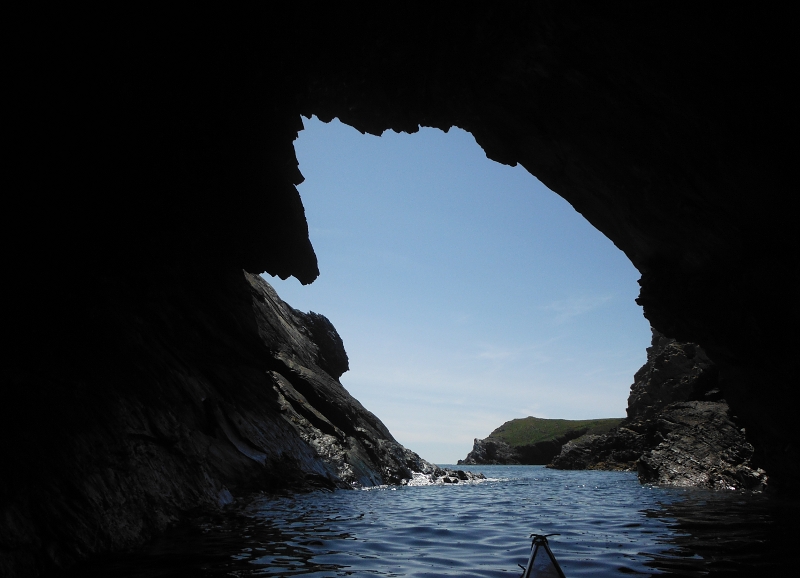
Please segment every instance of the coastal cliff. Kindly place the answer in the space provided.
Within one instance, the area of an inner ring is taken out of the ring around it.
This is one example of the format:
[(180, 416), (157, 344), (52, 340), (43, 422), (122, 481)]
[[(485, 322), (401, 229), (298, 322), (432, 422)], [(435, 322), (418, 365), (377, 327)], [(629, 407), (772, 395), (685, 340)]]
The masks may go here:
[(627, 418), (617, 427), (604, 435), (590, 435), (565, 444), (550, 466), (559, 469), (606, 469), (637, 470), (641, 481), (676, 486), (724, 489), (763, 489), (767, 482), (766, 472), (752, 465), (754, 450), (721, 394), (718, 369), (698, 345), (669, 339), (653, 329), (652, 345), (647, 350), (647, 362), (635, 375), (628, 401)]
[(521, 464), (532, 465), (546, 465), (561, 451), (563, 444), (582, 436), (604, 433), (618, 425), (623, 418), (615, 418), (591, 420), (569, 420), (528, 417), (508, 421), (496, 429), (485, 439), (475, 439), (473, 447), (465, 459), (457, 461), (459, 465)]
[[(34, 575), (46, 569), (63, 568), (97, 553), (125, 550), (140, 545), (193, 510), (216, 510), (251, 492), (343, 488), (415, 482), (456, 483), (474, 478), (471, 473), (444, 471), (399, 444), (377, 417), (363, 407), (337, 380), (349, 364), (340, 336), (324, 315), (300, 312), (288, 306), (260, 276), (240, 272), (231, 274), (224, 284), (207, 286), (193, 301), (176, 299), (166, 291), (168, 280), (138, 296), (119, 286), (99, 287), (93, 298), (92, 317), (81, 321), (91, 337), (71, 352), (86, 358), (70, 360), (90, 369), (87, 373), (44, 398), (41, 385), (60, 377), (41, 370), (18, 376), (15, 408), (36, 407), (33, 434), (3, 448), (11, 463), (27, 463), (27, 470), (4, 473), (0, 486), (3, 498), (0, 528), (0, 572), (3, 576)], [(224, 293), (226, 307), (219, 309), (202, 296)], [(57, 437), (46, 434), (54, 427)]]

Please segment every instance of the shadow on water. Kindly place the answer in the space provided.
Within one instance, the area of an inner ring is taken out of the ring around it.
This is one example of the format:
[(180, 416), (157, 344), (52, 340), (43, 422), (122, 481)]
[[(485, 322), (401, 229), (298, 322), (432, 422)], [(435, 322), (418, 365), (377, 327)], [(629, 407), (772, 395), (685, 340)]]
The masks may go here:
[[(332, 531), (324, 517), (311, 527), (306, 522), (304, 513), (283, 520), (279, 527), (267, 519), (253, 515), (245, 509), (211, 517), (201, 517), (172, 529), (154, 543), (135, 553), (102, 557), (76, 567), (66, 574), (64, 578), (174, 578), (186, 576), (220, 577), (225, 576), (286, 576), (338, 572), (343, 565), (329, 563), (321, 564), (313, 560), (321, 555), (337, 554), (326, 547), (327, 541), (355, 539), (349, 533)], [(343, 521), (336, 517), (327, 519), (330, 523)]]
[(721, 577), (726, 576), (775, 576), (792, 575), (797, 569), (800, 503), (762, 495), (691, 490), (684, 493), (683, 499), (664, 504), (661, 508), (644, 511), (647, 517), (664, 520), (670, 532), (665, 539), (658, 540), (666, 547), (662, 553), (653, 555), (647, 565), (660, 572), (672, 575)]

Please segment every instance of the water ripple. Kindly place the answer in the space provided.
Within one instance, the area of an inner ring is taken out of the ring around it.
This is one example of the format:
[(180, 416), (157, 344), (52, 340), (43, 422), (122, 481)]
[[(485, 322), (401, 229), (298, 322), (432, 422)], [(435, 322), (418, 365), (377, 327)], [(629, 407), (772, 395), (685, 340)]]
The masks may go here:
[(491, 479), (482, 483), (372, 489), (368, 491), (321, 492), (282, 498), (256, 497), (237, 511), (172, 533), (148, 552), (82, 567), (75, 575), (138, 578), (166, 578), (176, 576), (282, 576), (491, 577), (516, 578), (529, 553), (531, 533), (561, 533), (551, 539), (551, 546), (568, 577), (621, 575), (746, 576), (780, 571), (794, 547), (797, 506), (779, 504), (762, 496), (667, 489), (639, 485), (634, 474), (618, 472), (561, 472), (533, 466), (495, 466), (482, 469)]

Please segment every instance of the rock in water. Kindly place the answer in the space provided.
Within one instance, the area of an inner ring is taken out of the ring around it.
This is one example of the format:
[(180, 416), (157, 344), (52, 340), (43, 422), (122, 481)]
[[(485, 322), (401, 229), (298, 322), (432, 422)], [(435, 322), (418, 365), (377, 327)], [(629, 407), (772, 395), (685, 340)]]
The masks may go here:
[(560, 469), (609, 469), (638, 470), (640, 481), (686, 487), (763, 489), (767, 479), (764, 471), (752, 466), (753, 448), (745, 439), (744, 430), (737, 427), (725, 400), (720, 399), (719, 378), (715, 365), (697, 344), (676, 342), (654, 330), (646, 364), (635, 375), (628, 402), (628, 418), (608, 434), (588, 436), (566, 444), (550, 466)]
[(483, 439), (475, 438), (473, 448), (468, 454), (464, 460), (458, 460), (458, 465), (471, 465), (520, 464), (519, 459), (516, 451), (508, 444), (502, 440), (489, 438)]
[(567, 443), (562, 448), (560, 453), (554, 457), (549, 467), (568, 470), (589, 469), (618, 470), (632, 470), (636, 468), (635, 462), (640, 456), (645, 446), (645, 440), (643, 435), (627, 427), (620, 426), (608, 434), (600, 435), (588, 435)]
[(640, 481), (676, 486), (704, 487), (718, 489), (762, 489), (767, 480), (764, 470), (752, 467), (750, 461), (753, 455), (753, 447), (745, 439), (745, 432), (734, 425), (726, 402), (690, 401), (670, 404), (656, 417), (651, 437), (659, 444), (645, 450), (637, 463)]

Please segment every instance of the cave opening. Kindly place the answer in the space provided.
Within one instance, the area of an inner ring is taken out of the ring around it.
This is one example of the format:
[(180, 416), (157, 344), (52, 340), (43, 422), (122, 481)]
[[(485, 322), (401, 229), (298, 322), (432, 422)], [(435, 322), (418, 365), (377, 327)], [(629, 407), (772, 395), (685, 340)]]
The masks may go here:
[(511, 167), (489, 160), (470, 134), (454, 127), (447, 133), (427, 127), (414, 134), (387, 131), (380, 137), (362, 134), (337, 120), (326, 124), (314, 117), (307, 119), (294, 145), (305, 181), (298, 187), (305, 207), (311, 241), (319, 258), (321, 276), (311, 285), (264, 276), (293, 308), (327, 315), (342, 336), (350, 361), (350, 371), (340, 378), (347, 389), (382, 420), (401, 443), (436, 463), (454, 463), (468, 453), (475, 437), (484, 437), (505, 421), (530, 416), (569, 419), (624, 417), (632, 375), (643, 364), (650, 339), (650, 327), (636, 302), (638, 273), (625, 255), (568, 204), (520, 166)]

